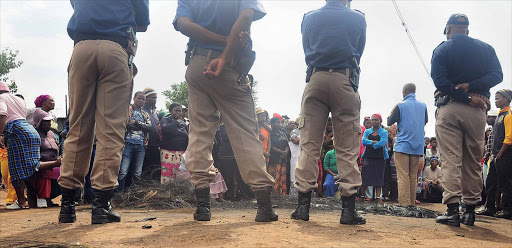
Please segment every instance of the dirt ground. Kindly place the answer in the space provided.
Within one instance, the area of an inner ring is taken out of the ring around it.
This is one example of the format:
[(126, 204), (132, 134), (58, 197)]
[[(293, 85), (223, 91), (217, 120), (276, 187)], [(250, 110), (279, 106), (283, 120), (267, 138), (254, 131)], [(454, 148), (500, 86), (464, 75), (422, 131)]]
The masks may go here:
[[(0, 247), (512, 247), (512, 221), (479, 216), (474, 227), (464, 226), (457, 228), (436, 224), (432, 218), (412, 218), (366, 214), (367, 224), (358, 226), (339, 225), (339, 210), (327, 210), (313, 207), (309, 222), (290, 220), (289, 215), (292, 210), (287, 206), (283, 208), (276, 208), (280, 221), (271, 223), (255, 223), (254, 219), (256, 210), (251, 207), (236, 209), (217, 206), (212, 211), (212, 222), (194, 222), (192, 216), (193, 208), (160, 211), (125, 209), (116, 211), (122, 215), (122, 222), (103, 225), (90, 225), (90, 206), (81, 206), (77, 208), (77, 222), (73, 224), (58, 224), (57, 219), (59, 208), (35, 209), (8, 211), (0, 206)], [(440, 204), (421, 204), (423, 207), (442, 212), (445, 207)], [(136, 222), (147, 217), (156, 217), (156, 219), (144, 222)], [(5, 199), (5, 190), (0, 190), (0, 199)], [(150, 229), (142, 229), (143, 225), (151, 225)]]

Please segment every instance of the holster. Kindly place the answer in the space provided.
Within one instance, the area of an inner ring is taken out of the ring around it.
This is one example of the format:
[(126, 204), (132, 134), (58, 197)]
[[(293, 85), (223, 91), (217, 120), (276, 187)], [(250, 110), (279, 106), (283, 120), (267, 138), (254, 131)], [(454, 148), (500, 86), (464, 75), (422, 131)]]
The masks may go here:
[(360, 73), (359, 69), (350, 69), (350, 74), (349, 79), (350, 83), (353, 88), (355, 92), (357, 92), (359, 85), (359, 81)]
[(128, 35), (128, 44), (126, 50), (128, 54), (129, 58), (128, 59), (128, 64), (130, 68), (131, 68), (133, 64), (133, 60), (136, 54), (138, 45), (138, 40), (137, 40), (135, 32), (132, 26), (129, 26), (126, 31)]
[(252, 40), (249, 40), (245, 47), (240, 50), (235, 56), (233, 69), (240, 74), (238, 80), (238, 84), (241, 85), (243, 84), (244, 80), (247, 76), (254, 63), (256, 58), (256, 54), (252, 49)]
[(306, 73), (306, 82), (307, 84), (310, 80), (313, 74), (314, 67), (313, 67), (309, 65), (308, 65)]
[(187, 46), (187, 50), (185, 52), (185, 66), (188, 66), (193, 55), (193, 53), (194, 47), (189, 44), (191, 43), (188, 43)]
[(434, 94), (435, 102), (435, 106), (439, 108), (440, 107), (445, 105), (448, 104), (451, 99), (449, 96), (445, 95), (439, 91), (436, 91)]

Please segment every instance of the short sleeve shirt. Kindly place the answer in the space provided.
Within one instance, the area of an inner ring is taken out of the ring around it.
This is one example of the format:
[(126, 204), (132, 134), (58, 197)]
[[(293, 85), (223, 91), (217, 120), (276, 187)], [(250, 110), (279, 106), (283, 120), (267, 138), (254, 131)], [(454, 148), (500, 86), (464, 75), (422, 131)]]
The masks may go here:
[[(219, 35), (228, 36), (239, 15), (243, 10), (252, 9), (255, 11), (254, 20), (260, 20), (266, 13), (259, 0), (244, 0), (232, 1), (210, 0), (178, 0), (178, 5), (175, 18), (173, 22), (174, 28), (178, 31), (180, 31), (178, 27), (177, 22), (180, 17), (188, 17), (194, 22), (211, 31)], [(190, 46), (223, 51), (225, 47), (214, 44), (196, 41), (197, 40), (190, 39), (189, 44)]]

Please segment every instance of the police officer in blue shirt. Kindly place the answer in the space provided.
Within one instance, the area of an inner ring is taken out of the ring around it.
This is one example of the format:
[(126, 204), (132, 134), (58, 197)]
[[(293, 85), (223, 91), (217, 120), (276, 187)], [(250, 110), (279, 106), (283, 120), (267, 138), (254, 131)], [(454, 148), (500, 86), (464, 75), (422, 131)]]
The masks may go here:
[(59, 223), (71, 223), (76, 221), (74, 196), (84, 185), (85, 177), (88, 171), (95, 134), (97, 138), (97, 146), (95, 158), (90, 177), (93, 191), (92, 216), (92, 224), (100, 224), (120, 221), (120, 216), (112, 210), (110, 203), (113, 191), (119, 185), (117, 180), (120, 167), (122, 151), (124, 144), (124, 136), (132, 90), (135, 66), (133, 62), (137, 46), (135, 31), (144, 32), (150, 23), (149, 18), (148, 0), (70, 0), (74, 11), (67, 28), (69, 36), (75, 43), (68, 69), (68, 78), (70, 102), (69, 131), (66, 139), (60, 174), (59, 183), (62, 188), (62, 202), (59, 217)]
[(302, 37), (306, 63), (308, 67), (307, 84), (303, 95), (300, 120), (298, 124), (301, 139), (300, 143), (301, 151), (296, 169), (296, 180), (295, 187), (299, 190), (298, 207), (291, 215), (291, 219), (309, 220), (309, 211), (312, 191), (318, 187), (317, 182), (318, 169), (317, 164), (320, 154), (323, 137), (329, 113), (332, 114), (336, 158), (340, 179), (337, 183), (341, 192), (342, 212), (340, 220), (340, 224), (364, 224), (366, 220), (355, 211), (355, 199), (357, 191), (361, 184), (361, 175), (358, 169), (357, 161), (360, 147), (360, 100), (358, 91), (359, 62), (365, 46), (366, 36), (366, 23), (364, 15), (360, 12), (347, 8), (351, 0), (328, 0), (324, 7), (305, 14), (302, 24)]
[[(459, 227), (461, 222), (467, 225), (475, 225), (475, 205), (481, 201), (482, 183), (482, 173), (480, 164), (484, 142), (484, 133), (486, 118), (485, 110), (490, 109), (490, 89), (501, 82), (503, 78), (502, 70), (494, 49), (489, 44), (468, 36), (469, 18), (463, 14), (452, 14), (449, 19), (444, 31), (448, 41), (443, 42), (434, 50), (431, 63), (431, 76), (437, 89), (436, 96), (437, 113), (436, 118), (436, 134), (443, 161), (443, 203), (447, 205), (448, 210), (446, 214), (435, 219), (437, 223)], [(466, 207), (461, 219), (459, 215), (459, 204), (461, 198)]]
[(186, 60), (188, 64), (186, 75), (189, 93), (189, 114), (190, 124), (189, 143), (186, 153), (186, 166), (191, 175), (191, 180), (195, 187), (195, 193), (197, 204), (197, 209), (193, 219), (200, 221), (209, 221), (211, 217), (210, 210), (210, 194), (209, 183), (214, 180), (215, 176), (211, 169), (213, 165), (212, 152), (212, 147), (219, 120), (217, 109), (221, 113), (242, 178), (253, 190), (257, 201), (258, 211), (255, 220), (259, 222), (278, 221), (278, 216), (272, 209), (270, 197), (274, 180), (266, 171), (266, 163), (263, 153), (263, 146), (259, 140), (254, 106), (250, 86), (246, 81), (239, 81), (241, 73), (234, 69), (241, 64), (237, 62), (240, 57), (234, 55), (240, 53), (246, 44), (244, 37), (249, 33), (252, 22), (261, 18), (265, 15), (264, 9), (258, 0), (229, 1), (205, 0), (179, 0), (176, 17), (173, 23), (176, 30), (189, 37), (189, 53)]

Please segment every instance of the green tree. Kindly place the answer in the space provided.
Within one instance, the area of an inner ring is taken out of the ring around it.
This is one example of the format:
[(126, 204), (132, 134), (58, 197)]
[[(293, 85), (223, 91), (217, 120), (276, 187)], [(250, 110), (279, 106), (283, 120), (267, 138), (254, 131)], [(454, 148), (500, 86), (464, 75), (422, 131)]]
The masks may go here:
[[(20, 61), (16, 60), (17, 54), (18, 56), (18, 51), (16, 50), (12, 50), (8, 48), (5, 49), (0, 52), (0, 81), (7, 82), (9, 80), (8, 73), (13, 69), (20, 67), (23, 63), (23, 61)], [(17, 86), (15, 81), (14, 80), (10, 80), (10, 82), (9, 87), (12, 93), (16, 93), (17, 91)]]
[(188, 107), (188, 85), (186, 81), (184, 81), (178, 84), (172, 84), (170, 90), (166, 90), (162, 92), (163, 94), (166, 98), (166, 107), (168, 108), (172, 102), (177, 102)]

